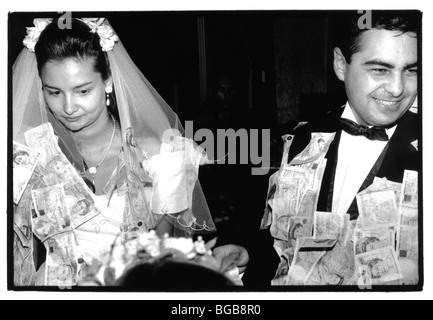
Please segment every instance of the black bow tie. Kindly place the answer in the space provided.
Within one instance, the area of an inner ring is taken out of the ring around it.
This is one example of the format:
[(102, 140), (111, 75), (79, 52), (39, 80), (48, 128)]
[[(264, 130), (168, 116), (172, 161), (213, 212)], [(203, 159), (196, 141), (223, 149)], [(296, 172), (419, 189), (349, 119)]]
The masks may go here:
[(342, 118), (340, 120), (340, 124), (343, 130), (352, 135), (358, 136), (363, 135), (370, 140), (387, 141), (390, 139), (386, 133), (385, 128), (381, 127), (373, 127), (369, 128), (358, 124), (348, 119)]

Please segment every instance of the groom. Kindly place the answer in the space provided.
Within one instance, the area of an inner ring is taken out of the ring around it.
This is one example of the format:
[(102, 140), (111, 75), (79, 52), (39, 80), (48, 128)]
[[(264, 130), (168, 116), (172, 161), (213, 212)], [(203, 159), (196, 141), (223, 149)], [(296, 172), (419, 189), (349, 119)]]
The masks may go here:
[(418, 115), (410, 111), (417, 97), (417, 37), (419, 20), (412, 12), (394, 15), (387, 13), (373, 12), (371, 29), (360, 29), (355, 16), (350, 26), (342, 26), (338, 29), (344, 32), (337, 38), (338, 42), (334, 50), (334, 70), (338, 78), (344, 82), (348, 102), (338, 110), (330, 112), (319, 121), (311, 122), (295, 131), (295, 137), (290, 149), (289, 162), (306, 147), (310, 140), (312, 132), (336, 132), (335, 138), (326, 156), (327, 164), (321, 187), (317, 211), (340, 212), (348, 212), (352, 220), (358, 218), (358, 210), (355, 197), (357, 193), (366, 188), (373, 182), (374, 177), (385, 177), (391, 181), (402, 182), (404, 169), (419, 171), (419, 157), (417, 149), (417, 142), (419, 131), (419, 122)]

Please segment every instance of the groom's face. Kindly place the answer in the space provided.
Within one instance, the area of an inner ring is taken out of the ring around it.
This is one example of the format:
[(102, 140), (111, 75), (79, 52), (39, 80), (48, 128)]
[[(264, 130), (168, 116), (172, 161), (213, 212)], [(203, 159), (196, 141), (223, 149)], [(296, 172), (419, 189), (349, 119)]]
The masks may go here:
[(344, 81), (349, 103), (359, 124), (370, 126), (385, 126), (395, 123), (413, 104), (417, 95), (417, 39), (415, 33), (402, 33), (398, 31), (371, 29), (362, 34), (360, 40), (360, 50), (352, 55), (350, 64), (345, 61), (339, 78)]

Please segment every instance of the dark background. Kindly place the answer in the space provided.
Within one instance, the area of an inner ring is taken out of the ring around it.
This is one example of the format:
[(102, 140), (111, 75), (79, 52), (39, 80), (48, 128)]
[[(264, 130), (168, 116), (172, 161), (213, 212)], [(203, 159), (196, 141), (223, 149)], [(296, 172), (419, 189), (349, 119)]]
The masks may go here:
[[(194, 130), (204, 127), (215, 129), (221, 128), (270, 129), (272, 137), (271, 148), (272, 166), (279, 166), (282, 147), (282, 135), (288, 133), (298, 121), (311, 120), (329, 109), (339, 107), (345, 103), (343, 87), (334, 74), (332, 63), (333, 38), (332, 23), (343, 13), (339, 11), (230, 11), (208, 12), (134, 12), (72, 13), (72, 17), (106, 17), (118, 35), (133, 60), (155, 88), (179, 116), (181, 121), (194, 120)], [(275, 170), (264, 176), (251, 176), (251, 165), (214, 165), (200, 168), (200, 180), (218, 229), (219, 244), (236, 243), (244, 246), (250, 252), (250, 262), (244, 280), (247, 289), (258, 290), (269, 287), (279, 260), (272, 247), (273, 243), (268, 230), (259, 231), (260, 223), (264, 209), (269, 177)], [(27, 27), (33, 26), (33, 18), (60, 17), (60, 13), (14, 13), (9, 15), (9, 71), (21, 49)], [(220, 72), (225, 72), (231, 76), (236, 87), (236, 102), (227, 110), (229, 121), (220, 122), (213, 108), (217, 79)]]

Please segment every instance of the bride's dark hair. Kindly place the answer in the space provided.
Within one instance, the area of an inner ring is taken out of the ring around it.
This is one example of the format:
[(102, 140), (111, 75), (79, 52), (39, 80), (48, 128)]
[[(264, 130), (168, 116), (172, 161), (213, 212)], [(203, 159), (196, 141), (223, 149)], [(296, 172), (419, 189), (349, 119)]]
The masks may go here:
[(45, 64), (50, 61), (60, 61), (69, 58), (75, 58), (92, 61), (96, 72), (100, 73), (104, 81), (110, 77), (110, 72), (107, 55), (102, 49), (100, 45), (100, 38), (97, 32), (93, 33), (87, 24), (77, 19), (72, 19), (71, 28), (60, 29), (58, 25), (58, 20), (55, 20), (47, 26), (41, 34), (39, 39), (35, 47), (35, 51), (39, 74)]
[[(85, 23), (77, 19), (72, 19), (71, 24), (71, 28), (67, 28), (61, 29), (58, 24), (58, 20), (55, 20), (51, 23), (42, 31), (39, 39), (35, 47), (35, 52), (39, 74), (46, 63), (53, 61), (61, 61), (68, 58), (72, 58), (87, 61), (91, 61), (96, 72), (100, 73), (103, 80), (108, 80), (111, 74), (108, 57), (106, 53), (102, 49), (99, 36), (96, 32), (92, 32), (89, 26)], [(109, 110), (118, 120), (119, 118), (113, 91), (110, 105)]]

